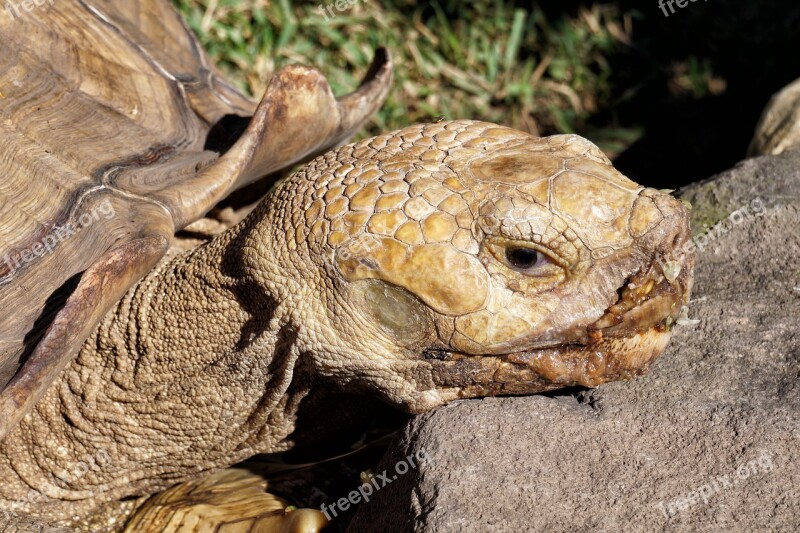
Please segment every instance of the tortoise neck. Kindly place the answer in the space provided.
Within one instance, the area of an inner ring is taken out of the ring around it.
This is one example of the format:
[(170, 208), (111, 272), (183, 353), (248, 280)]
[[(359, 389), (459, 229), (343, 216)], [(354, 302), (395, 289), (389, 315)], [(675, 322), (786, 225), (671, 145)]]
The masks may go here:
[[(204, 246), (166, 259), (119, 302), (86, 342), (75, 360), (38, 406), (8, 437), (0, 449), (7, 461), (0, 460), (0, 502), (21, 497), (18, 492), (32, 489), (54, 500), (114, 501), (133, 495), (150, 494), (205, 471), (225, 467), (257, 454), (288, 450), (287, 437), (292, 433), (299, 403), (308, 394), (307, 379), (295, 370), (301, 353), (295, 338), (298, 330), (280, 297), (246, 273), (241, 256), (244, 227), (240, 225)], [(53, 484), (53, 472), (70, 472), (80, 461), (91, 466), (82, 476), (67, 476)], [(17, 486), (4, 481), (24, 470), (26, 479)], [(87, 461), (100, 454), (104, 460)], [(283, 286), (278, 278), (273, 286)]]

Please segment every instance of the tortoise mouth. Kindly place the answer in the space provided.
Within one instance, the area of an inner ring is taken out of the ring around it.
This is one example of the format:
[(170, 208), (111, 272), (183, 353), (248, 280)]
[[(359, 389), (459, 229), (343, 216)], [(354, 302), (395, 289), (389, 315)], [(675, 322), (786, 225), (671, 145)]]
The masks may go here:
[(488, 396), (529, 394), (575, 386), (595, 387), (606, 382), (631, 379), (647, 372), (652, 363), (666, 348), (671, 334), (667, 328), (659, 325), (626, 337), (607, 337), (589, 344), (570, 344), (495, 355), (468, 354), (448, 351), (440, 351), (430, 358), (434, 383), (451, 399)]
[(606, 338), (627, 337), (654, 329), (668, 332), (680, 315), (683, 305), (687, 303), (690, 290), (690, 276), (687, 268), (676, 262), (661, 263), (656, 261), (646, 270), (630, 276), (618, 291), (619, 299), (607, 309), (602, 317), (586, 328), (587, 340), (586, 344), (598, 344)]
[(645, 266), (625, 279), (617, 291), (617, 298), (600, 317), (589, 324), (577, 325), (562, 334), (562, 338), (545, 341), (534, 339), (524, 343), (523, 349), (481, 354), (442, 350), (428, 350), (424, 354), (431, 367), (431, 376), (443, 400), (502, 395), (523, 395), (576, 386), (593, 387), (612, 381), (632, 379), (647, 372), (654, 361), (666, 348), (670, 338), (672, 325), (677, 321), (691, 294), (694, 257), (677, 246), (665, 253), (659, 253)]
[(610, 381), (631, 379), (644, 373), (667, 346), (671, 329), (689, 296), (691, 275), (688, 268), (678, 268), (675, 264), (654, 262), (651, 266), (629, 277), (618, 291), (619, 298), (600, 318), (570, 337), (569, 341), (534, 345), (521, 350), (504, 353), (480, 354), (443, 350), (426, 350), (423, 355), (431, 362), (436, 386), (456, 388), (458, 398), (510, 394), (527, 394), (574, 386), (594, 387)]
[(563, 340), (538, 341), (534, 339), (524, 349), (509, 351), (488, 351), (484, 353), (454, 351), (441, 348), (430, 348), (423, 351), (425, 359), (444, 361), (470, 357), (499, 357), (511, 360), (523, 354), (543, 352), (549, 350), (578, 350), (603, 344), (610, 339), (630, 339), (640, 335), (652, 334), (656, 332), (669, 332), (681, 313), (682, 308), (688, 299), (689, 283), (687, 271), (674, 266), (666, 266), (656, 262), (649, 267), (628, 277), (618, 290), (618, 299), (608, 307), (602, 316), (587, 326), (581, 326), (564, 333)]

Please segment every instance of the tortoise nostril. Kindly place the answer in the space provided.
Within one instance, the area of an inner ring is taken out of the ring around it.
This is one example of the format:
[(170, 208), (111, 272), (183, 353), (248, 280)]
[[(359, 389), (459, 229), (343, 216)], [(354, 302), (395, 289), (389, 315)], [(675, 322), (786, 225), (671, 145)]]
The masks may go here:
[(679, 217), (673, 217), (675, 218), (665, 220), (665, 225), (668, 229), (668, 233), (664, 234), (662, 241), (665, 253), (675, 252), (681, 249), (685, 242), (685, 232), (681, 225)]
[(680, 207), (682, 211), (676, 217), (675, 223), (676, 227), (675, 233), (671, 241), (672, 249), (683, 252), (687, 251), (687, 244), (691, 241), (692, 237), (689, 214), (682, 205)]

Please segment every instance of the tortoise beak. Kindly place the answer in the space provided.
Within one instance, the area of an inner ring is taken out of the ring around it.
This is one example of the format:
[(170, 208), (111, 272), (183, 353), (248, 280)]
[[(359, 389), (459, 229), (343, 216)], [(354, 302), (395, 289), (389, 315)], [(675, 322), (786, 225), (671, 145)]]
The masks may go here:
[(646, 189), (641, 197), (645, 200), (636, 204), (631, 219), (631, 232), (641, 231), (644, 226), (636, 224), (646, 220), (659, 220), (648, 224), (646, 231), (638, 236), (635, 247), (642, 256), (650, 259), (649, 265), (628, 278), (618, 291), (619, 298), (600, 319), (587, 328), (590, 344), (599, 342), (608, 337), (628, 337), (657, 327), (667, 332), (680, 315), (682, 307), (688, 304), (692, 282), (692, 274), (695, 258), (691, 238), (689, 210), (679, 201), (666, 194)]

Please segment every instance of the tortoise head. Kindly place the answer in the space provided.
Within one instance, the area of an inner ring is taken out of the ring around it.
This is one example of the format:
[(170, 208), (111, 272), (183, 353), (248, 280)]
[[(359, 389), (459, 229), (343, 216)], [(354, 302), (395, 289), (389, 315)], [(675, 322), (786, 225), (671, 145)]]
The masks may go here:
[(285, 241), (285, 253), (302, 286), (293, 292), (306, 329), (307, 349), (317, 372), (377, 393), (410, 411), (419, 412), (456, 398), (504, 394), (525, 394), (574, 385), (591, 386), (640, 374), (666, 346), (671, 326), (690, 296), (692, 263), (688, 210), (670, 195), (640, 186), (621, 175), (595, 145), (573, 134), (538, 139), (520, 131), (481, 122), (457, 121), (416, 126), (351, 145), (318, 158), (281, 185), (270, 202), (276, 239)]

